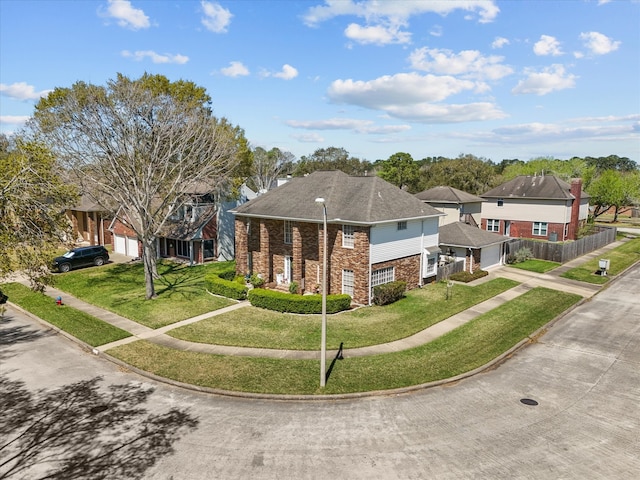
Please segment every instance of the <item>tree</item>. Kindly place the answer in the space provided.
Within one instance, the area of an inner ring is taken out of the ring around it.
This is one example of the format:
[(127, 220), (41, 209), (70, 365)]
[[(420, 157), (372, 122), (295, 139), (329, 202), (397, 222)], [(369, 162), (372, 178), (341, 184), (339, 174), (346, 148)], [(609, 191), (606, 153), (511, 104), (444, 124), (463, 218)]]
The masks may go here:
[(593, 181), (587, 190), (591, 197), (590, 203), (594, 207), (593, 216), (595, 218), (607, 212), (610, 208), (614, 208), (614, 217), (613, 222), (616, 222), (619, 214), (622, 210), (622, 208), (638, 204), (640, 200), (640, 172), (624, 173), (617, 170), (605, 170), (602, 174)]
[(439, 186), (449, 186), (474, 195), (479, 195), (485, 192), (499, 183), (499, 178), (496, 174), (494, 165), (489, 161), (474, 156), (469, 154), (464, 154), (453, 160), (444, 160), (429, 164), (424, 166), (421, 172), (423, 177), (423, 188), (427, 189)]
[(383, 179), (411, 193), (417, 193), (419, 189), (420, 173), (420, 166), (415, 162), (409, 153), (399, 152), (392, 155), (386, 160), (382, 160), (375, 163), (378, 168), (377, 175)]
[(615, 170), (623, 172), (631, 172), (638, 169), (638, 165), (632, 160), (626, 157), (620, 157), (616, 155), (610, 155), (606, 157), (585, 157), (585, 161), (588, 166), (595, 167), (596, 172), (600, 173), (606, 170)]
[(147, 299), (156, 297), (153, 280), (156, 276), (156, 240), (166, 222), (189, 199), (186, 193), (203, 184), (210, 185), (213, 193), (233, 188), (233, 176), (250, 162), (251, 154), (242, 130), (229, 124), (226, 119), (212, 116), (209, 97), (204, 88), (187, 81), (170, 82), (165, 76), (144, 74), (140, 79), (132, 80), (118, 73), (117, 79), (108, 81), (106, 87), (77, 82), (70, 88), (57, 88), (38, 102), (30, 129), (50, 147), (62, 166), (91, 198), (106, 211), (116, 215), (131, 227), (142, 244)]
[(302, 156), (300, 160), (295, 166), (293, 176), (300, 176), (308, 174), (318, 170), (339, 170), (349, 175), (366, 175), (372, 168), (370, 162), (361, 160), (355, 157), (351, 157), (347, 151), (343, 148), (330, 147), (318, 149), (310, 156)]
[(569, 160), (556, 159), (552, 157), (540, 157), (524, 162), (516, 163), (506, 166), (502, 174), (505, 181), (510, 180), (519, 175), (554, 175), (565, 181), (569, 182), (573, 178), (581, 178), (585, 187), (589, 185), (595, 172), (595, 168), (579, 157), (574, 157)]
[(65, 214), (65, 209), (77, 203), (77, 193), (75, 188), (65, 182), (56, 166), (55, 158), (48, 149), (41, 144), (27, 141), (20, 137), (16, 138), (12, 145), (3, 134), (0, 143), (0, 255), (0, 279), (14, 272), (21, 271), (27, 275), (35, 289), (42, 290), (50, 280), (48, 266), (58, 245), (67, 238), (71, 238), (71, 225)]
[(250, 178), (251, 185), (257, 192), (266, 191), (273, 186), (277, 179), (285, 173), (292, 171), (295, 157), (292, 153), (275, 148), (268, 151), (261, 147), (257, 147), (253, 152), (253, 159), (252, 174)]

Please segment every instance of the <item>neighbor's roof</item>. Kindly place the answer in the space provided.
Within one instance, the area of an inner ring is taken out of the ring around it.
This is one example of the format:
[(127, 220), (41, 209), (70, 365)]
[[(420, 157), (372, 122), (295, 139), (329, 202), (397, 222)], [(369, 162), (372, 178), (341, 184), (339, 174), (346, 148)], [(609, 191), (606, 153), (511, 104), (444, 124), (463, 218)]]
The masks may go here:
[(484, 200), (479, 197), (449, 186), (437, 186), (414, 195), (419, 199), (428, 203), (446, 203), (459, 204), (483, 202)]
[(440, 245), (464, 247), (469, 248), (480, 248), (510, 241), (509, 237), (504, 236), (478, 228), (462, 222), (453, 222), (439, 227), (439, 239)]
[(307, 176), (293, 178), (288, 182), (230, 211), (239, 215), (267, 218), (274, 218), (316, 222), (323, 222), (323, 208), (315, 202), (316, 198), (324, 198), (329, 222), (372, 224), (390, 221), (432, 217), (443, 215), (429, 205), (422, 202), (413, 195), (400, 189), (376, 176), (360, 177), (350, 176), (340, 171), (317, 171)]
[[(574, 196), (570, 193), (571, 185), (555, 176), (545, 175), (543, 176), (519, 176), (481, 195), (484, 198), (506, 198), (511, 197), (526, 198), (563, 200), (574, 199)], [(581, 198), (589, 198), (588, 194), (582, 190), (581, 194)]]

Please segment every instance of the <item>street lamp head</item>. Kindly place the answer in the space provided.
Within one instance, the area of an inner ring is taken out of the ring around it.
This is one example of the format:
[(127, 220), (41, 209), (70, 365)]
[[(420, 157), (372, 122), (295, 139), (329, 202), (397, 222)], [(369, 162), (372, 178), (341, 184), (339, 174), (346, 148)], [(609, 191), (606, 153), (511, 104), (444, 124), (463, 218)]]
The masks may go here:
[(325, 204), (325, 199), (321, 197), (319, 197), (315, 199), (315, 202), (319, 204)]

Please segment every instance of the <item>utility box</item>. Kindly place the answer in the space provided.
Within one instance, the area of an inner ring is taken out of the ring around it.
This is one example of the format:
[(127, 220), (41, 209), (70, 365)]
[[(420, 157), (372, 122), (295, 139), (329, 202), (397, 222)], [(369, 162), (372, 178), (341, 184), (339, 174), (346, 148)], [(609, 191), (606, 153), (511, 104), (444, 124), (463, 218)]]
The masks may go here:
[(610, 266), (610, 260), (608, 259), (600, 259), (599, 262), (599, 268), (601, 273), (599, 274), (603, 275), (606, 275), (608, 270)]

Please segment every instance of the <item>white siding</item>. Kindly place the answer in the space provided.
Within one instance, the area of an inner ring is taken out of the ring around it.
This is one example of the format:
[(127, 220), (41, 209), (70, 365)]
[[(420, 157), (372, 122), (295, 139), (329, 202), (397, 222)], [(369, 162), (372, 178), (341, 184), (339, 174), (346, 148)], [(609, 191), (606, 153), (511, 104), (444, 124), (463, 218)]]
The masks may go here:
[(566, 207), (566, 200), (527, 200), (510, 198), (506, 197), (502, 206), (498, 207), (495, 199), (490, 201), (484, 202), (482, 206), (482, 218), (489, 219), (531, 221), (544, 221), (550, 223), (565, 223), (569, 221), (570, 217), (571, 207)]
[(371, 256), (370, 260), (372, 264), (409, 256), (421, 254), (423, 247), (438, 245), (438, 217), (421, 220), (407, 221), (407, 230), (397, 230), (397, 222), (382, 224), (371, 227), (370, 242), (371, 240)]

